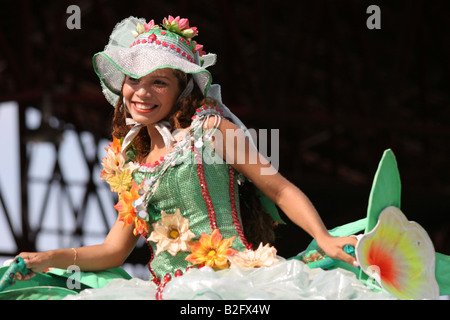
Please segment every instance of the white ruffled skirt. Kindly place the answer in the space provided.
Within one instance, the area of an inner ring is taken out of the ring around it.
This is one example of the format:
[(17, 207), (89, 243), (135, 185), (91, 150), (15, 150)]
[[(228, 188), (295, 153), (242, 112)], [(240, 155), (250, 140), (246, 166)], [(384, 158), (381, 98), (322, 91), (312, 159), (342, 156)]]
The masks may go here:
[[(340, 268), (327, 271), (319, 268), (311, 269), (299, 260), (284, 260), (270, 267), (254, 268), (242, 268), (238, 267), (217, 271), (207, 267), (199, 269), (191, 269), (182, 276), (174, 278), (166, 284), (162, 294), (163, 300), (326, 300), (353, 300), (395, 299), (395, 297), (385, 292), (373, 291), (356, 278), (354, 273)], [(64, 299), (77, 300), (111, 300), (115, 299), (154, 300), (158, 289), (154, 282), (134, 278), (129, 280), (121, 279), (114, 279), (101, 289), (87, 289), (76, 295), (69, 295)]]

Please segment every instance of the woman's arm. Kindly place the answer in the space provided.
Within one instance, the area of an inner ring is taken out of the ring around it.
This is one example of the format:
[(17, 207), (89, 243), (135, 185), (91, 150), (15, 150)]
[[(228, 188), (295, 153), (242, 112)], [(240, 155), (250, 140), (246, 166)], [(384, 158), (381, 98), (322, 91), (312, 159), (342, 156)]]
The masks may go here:
[[(262, 155), (249, 143), (243, 144), (242, 140), (247, 138), (243, 132), (236, 125), (223, 119), (218, 128), (221, 134), (221, 138), (215, 141), (215, 147), (226, 161), (238, 171), (244, 175), (250, 180), (283, 211), (290, 220), (303, 229), (316, 240), (319, 246), (328, 256), (342, 260), (352, 265), (356, 265), (356, 260), (350, 255), (344, 252), (343, 248), (348, 244), (356, 246), (356, 237), (350, 237), (335, 238), (330, 235), (322, 220), (313, 205), (304, 193), (298, 188), (286, 179), (262, 157)], [(227, 134), (227, 130), (231, 130), (233, 134)], [(245, 158), (241, 155), (245, 153)], [(208, 125), (212, 124), (211, 120)], [(266, 174), (269, 172), (273, 174)]]
[[(99, 271), (121, 266), (132, 251), (136, 244), (138, 237), (133, 235), (133, 231), (134, 226), (130, 225), (123, 228), (123, 223), (117, 219), (107, 236), (105, 240), (102, 244), (77, 248), (59, 249), (40, 252), (23, 252), (19, 254), (24, 260), (28, 268), (35, 272), (42, 272), (51, 267), (65, 269), (74, 264), (78, 266), (83, 271)], [(26, 277), (21, 280), (25, 280), (30, 277)], [(21, 276), (17, 277), (20, 281)]]

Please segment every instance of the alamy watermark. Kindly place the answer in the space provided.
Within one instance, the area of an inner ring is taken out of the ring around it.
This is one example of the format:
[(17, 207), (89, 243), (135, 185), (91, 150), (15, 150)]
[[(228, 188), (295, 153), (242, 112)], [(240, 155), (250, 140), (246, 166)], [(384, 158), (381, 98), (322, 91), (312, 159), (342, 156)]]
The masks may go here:
[(379, 6), (375, 5), (371, 5), (367, 7), (366, 13), (371, 15), (367, 18), (366, 23), (367, 28), (371, 30), (376, 29), (381, 29), (381, 10)]
[[(191, 161), (204, 164), (216, 164), (243, 165), (259, 165), (261, 175), (273, 175), (278, 172), (280, 159), (279, 148), (279, 129), (261, 129), (257, 130), (253, 129), (225, 129), (224, 133), (218, 129), (213, 132), (204, 132), (200, 130), (193, 131), (192, 135), (185, 133), (183, 140), (191, 140), (192, 145), (199, 156), (194, 158), (190, 157), (183, 157), (183, 163), (188, 163)], [(178, 132), (176, 129), (172, 135), (177, 136)]]
[(67, 268), (66, 273), (70, 274), (67, 279), (66, 282), (66, 287), (71, 290), (80, 290), (81, 288), (81, 272), (80, 268), (76, 265), (71, 265)]
[(71, 15), (66, 19), (66, 25), (68, 29), (72, 30), (77, 29), (81, 29), (81, 10), (79, 6), (75, 5), (71, 5), (67, 7), (66, 12), (66, 13)]
[[(366, 8), (366, 13), (371, 15), (366, 19), (366, 24), (367, 28), (371, 30), (376, 29), (381, 29), (381, 8), (377, 5), (371, 5)], [(68, 29), (72, 30), (77, 29), (81, 29), (81, 10), (79, 6), (75, 5), (71, 5), (67, 7), (66, 12), (69, 15), (66, 21), (66, 25)]]
[[(71, 5), (66, 8), (66, 13), (71, 15), (66, 19), (66, 25), (68, 29), (72, 30), (77, 29), (81, 29), (81, 10), (79, 6), (75, 5)], [(381, 29), (381, 10), (379, 6), (375, 5), (371, 5), (366, 8), (366, 13), (371, 15), (366, 19), (366, 24), (367, 28), (372, 30), (375, 29)]]

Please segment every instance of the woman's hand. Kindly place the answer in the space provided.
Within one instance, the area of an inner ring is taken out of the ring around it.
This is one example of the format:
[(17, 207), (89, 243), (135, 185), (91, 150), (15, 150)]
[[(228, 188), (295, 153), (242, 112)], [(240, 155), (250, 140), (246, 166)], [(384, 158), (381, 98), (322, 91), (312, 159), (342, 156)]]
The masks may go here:
[(42, 272), (48, 269), (51, 265), (51, 256), (50, 252), (21, 252), (18, 256), (22, 257), (28, 269), (32, 271), (25, 275), (17, 273), (14, 280), (24, 281), (28, 280), (35, 276), (36, 273)]
[(355, 236), (341, 237), (333, 237), (330, 235), (320, 239), (316, 239), (318, 245), (325, 253), (329, 257), (334, 259), (338, 259), (349, 264), (354, 267), (358, 267), (359, 265), (356, 259), (352, 256), (344, 251), (344, 246), (349, 245), (355, 247), (357, 243), (357, 239)]

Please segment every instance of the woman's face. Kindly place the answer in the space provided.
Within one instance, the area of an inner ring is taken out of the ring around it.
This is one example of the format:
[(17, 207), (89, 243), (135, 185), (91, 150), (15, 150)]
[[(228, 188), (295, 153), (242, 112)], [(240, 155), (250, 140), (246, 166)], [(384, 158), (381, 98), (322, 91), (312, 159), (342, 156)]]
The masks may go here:
[(128, 76), (127, 75), (123, 87), (122, 92), (126, 106), (134, 120), (144, 125), (154, 124), (166, 118), (174, 106), (177, 99), (180, 94), (179, 81), (171, 69), (159, 69), (139, 79), (135, 79)]

